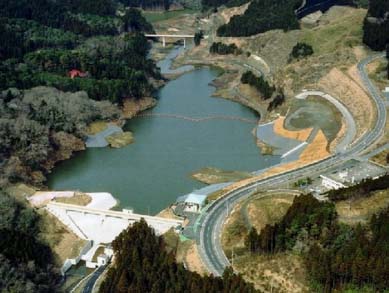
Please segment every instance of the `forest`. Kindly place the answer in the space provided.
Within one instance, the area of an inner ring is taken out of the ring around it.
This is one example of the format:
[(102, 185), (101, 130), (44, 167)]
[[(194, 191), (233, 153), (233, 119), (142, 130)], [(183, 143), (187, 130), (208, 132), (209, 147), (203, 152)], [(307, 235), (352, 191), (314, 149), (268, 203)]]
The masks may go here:
[(275, 91), (275, 87), (270, 85), (263, 77), (262, 75), (258, 77), (251, 71), (247, 71), (241, 75), (241, 82), (244, 84), (248, 84), (253, 87), (257, 89), (261, 94), (264, 100), (270, 99)]
[(19, 201), (0, 190), (0, 292), (34, 292), (38, 293), (58, 291), (58, 285), (60, 280), (60, 276), (58, 272), (54, 267), (54, 259), (50, 248), (40, 236), (41, 229), (39, 224), (40, 218), (38, 214), (24, 203)]
[(149, 43), (144, 36), (143, 32), (153, 32), (153, 28), (136, 8), (126, 9), (116, 1), (108, 0), (24, 0), (16, 1), (0, 0), (0, 107), (0, 292), (59, 292), (58, 286), (61, 279), (55, 268), (51, 248), (42, 238), (40, 228), (42, 216), (30, 208), (3, 192), (8, 186), (21, 182), (43, 188), (48, 173), (56, 163), (69, 158), (73, 152), (83, 150), (87, 127), (92, 121), (118, 119), (120, 114), (118, 106), (124, 98), (137, 99), (154, 94), (154, 86), (162, 77), (154, 62), (148, 59)]
[(367, 45), (372, 49), (377, 51), (384, 50), (386, 46), (389, 42), (389, 20), (388, 16), (389, 8), (389, 2), (385, 0), (369, 0), (369, 7), (367, 15), (364, 21), (363, 28), (363, 42)]
[(243, 15), (239, 15), (233, 16), (227, 24), (224, 24), (218, 28), (217, 32), (218, 36), (229, 37), (249, 36), (275, 29), (290, 30), (299, 28), (298, 20), (295, 14), (295, 9), (301, 5), (302, 0), (282, 0), (278, 1), (268, 0), (255, 0), (257, 1), (252, 1)]
[[(121, 102), (123, 98), (136, 98), (153, 95), (154, 88), (150, 80), (162, 78), (154, 62), (146, 57), (150, 46), (141, 32), (153, 32), (152, 27), (136, 9), (128, 9), (123, 15), (112, 22), (114, 30), (108, 32), (99, 27), (100, 22), (107, 23), (99, 15), (93, 16), (87, 14), (85, 18), (98, 21), (91, 21), (99, 33), (105, 35), (93, 38), (85, 39), (91, 32), (82, 34), (78, 27), (86, 29), (82, 23), (66, 24), (69, 19), (65, 18), (65, 28), (72, 29), (69, 31), (48, 27), (41, 23), (28, 19), (0, 18), (0, 38), (5, 45), (0, 49), (0, 91), (12, 87), (23, 89), (41, 85), (52, 86), (65, 91), (86, 91), (91, 98), (98, 100), (108, 99), (113, 102)], [(72, 70), (77, 70), (88, 73), (85, 78), (72, 78), (67, 75)], [(8, 9), (8, 16), (13, 16), (12, 5)], [(124, 36), (119, 36), (119, 31), (132, 33)], [(77, 14), (77, 18), (84, 18), (82, 14)]]
[(183, 265), (175, 262), (175, 256), (173, 252), (169, 253), (165, 250), (166, 245), (162, 237), (156, 236), (153, 229), (148, 226), (146, 222), (142, 219), (126, 229), (114, 240), (112, 244), (115, 256), (115, 264), (111, 266), (100, 288), (100, 293), (111, 292), (151, 292), (155, 293), (168, 292), (256, 292), (252, 285), (244, 281), (241, 276), (233, 273), (232, 269), (227, 268), (222, 277), (206, 276), (202, 276), (197, 273), (186, 270)]
[[(332, 202), (320, 202), (311, 195), (301, 195), (294, 199), (293, 203), (283, 218), (277, 223), (273, 225), (267, 225), (258, 233), (253, 227), (245, 238), (246, 248), (253, 253), (258, 253), (268, 255), (287, 251), (301, 254), (305, 262), (306, 269), (311, 283), (311, 289), (315, 292), (337, 292), (352, 288), (355, 292), (383, 292), (389, 289), (389, 243), (389, 208), (387, 207), (371, 217), (366, 224), (359, 224), (352, 226), (343, 224), (338, 221), (335, 206)], [(383, 180), (388, 181), (387, 177), (376, 184), (380, 187)], [(370, 193), (373, 189), (371, 188), (366, 192)]]
[(242, 50), (237, 47), (236, 44), (233, 43), (228, 45), (220, 42), (213, 42), (210, 48), (210, 53), (213, 54), (226, 55), (231, 54), (238, 55), (242, 54)]

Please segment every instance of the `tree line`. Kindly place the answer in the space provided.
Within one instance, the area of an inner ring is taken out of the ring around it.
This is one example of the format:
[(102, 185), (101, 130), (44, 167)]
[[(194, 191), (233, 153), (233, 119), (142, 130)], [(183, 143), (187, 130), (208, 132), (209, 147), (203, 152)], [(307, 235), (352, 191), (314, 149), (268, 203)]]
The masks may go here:
[(241, 82), (244, 84), (249, 84), (249, 85), (254, 87), (261, 93), (264, 100), (270, 99), (275, 91), (275, 87), (270, 85), (264, 78), (262, 75), (258, 77), (251, 71), (247, 71), (241, 75)]
[(231, 54), (238, 55), (242, 54), (242, 50), (241, 49), (237, 47), (235, 43), (229, 44), (228, 45), (221, 42), (213, 42), (211, 46), (210, 47), (210, 53), (213, 54), (226, 55)]
[(301, 5), (302, 0), (282, 0), (278, 1), (268, 0), (256, 0), (251, 2), (244, 14), (233, 16), (228, 23), (219, 27), (217, 31), (218, 36), (230, 37), (249, 36), (275, 29), (282, 29), (286, 31), (299, 28), (298, 20), (295, 14), (295, 9)]
[(115, 262), (108, 271), (107, 275), (100, 288), (100, 293), (111, 292), (219, 292), (257, 292), (251, 284), (244, 281), (241, 276), (233, 273), (231, 268), (226, 269), (222, 277), (206, 276), (202, 276), (197, 273), (189, 271), (181, 264), (175, 263), (175, 256), (173, 252), (169, 253), (166, 250), (166, 245), (162, 237), (156, 236), (153, 229), (148, 226), (144, 219), (135, 223), (122, 232), (112, 243), (115, 257)]
[(359, 183), (349, 187), (341, 188), (337, 190), (331, 190), (327, 192), (328, 198), (333, 201), (337, 201), (351, 199), (356, 199), (368, 196), (374, 191), (380, 190), (384, 190), (389, 188), (389, 174), (385, 174), (385, 175), (375, 179), (369, 178), (363, 180)]
[(363, 42), (367, 45), (374, 50), (384, 50), (389, 41), (389, 18), (386, 16), (389, 11), (389, 5), (388, 1), (384, 0), (370, 0), (368, 12), (365, 18), (363, 26)]

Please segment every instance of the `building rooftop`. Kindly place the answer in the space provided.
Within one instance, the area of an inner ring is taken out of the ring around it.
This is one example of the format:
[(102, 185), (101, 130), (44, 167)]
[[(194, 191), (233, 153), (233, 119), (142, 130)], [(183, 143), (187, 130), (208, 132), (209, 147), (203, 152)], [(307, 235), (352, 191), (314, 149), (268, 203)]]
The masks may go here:
[(196, 193), (191, 193), (186, 195), (185, 195), (177, 198), (177, 202), (183, 202), (188, 203), (197, 204), (201, 206), (203, 205), (207, 197), (207, 195), (195, 194)]
[(361, 181), (366, 178), (375, 178), (381, 176), (386, 173), (386, 169), (372, 163), (365, 161), (352, 160), (342, 167), (342, 169), (336, 170), (330, 173), (322, 174), (329, 178), (338, 182), (342, 183), (347, 186), (352, 185)]

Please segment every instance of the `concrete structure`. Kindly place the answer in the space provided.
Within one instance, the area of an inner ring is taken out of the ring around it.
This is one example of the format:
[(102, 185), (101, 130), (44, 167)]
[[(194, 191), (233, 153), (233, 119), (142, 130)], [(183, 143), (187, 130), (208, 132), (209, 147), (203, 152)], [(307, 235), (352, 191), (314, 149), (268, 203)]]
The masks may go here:
[(194, 37), (194, 35), (188, 35), (182, 34), (184, 35), (179, 35), (161, 34), (145, 34), (146, 37), (151, 38), (162, 38), (163, 47), (167, 46), (166, 45), (166, 38), (172, 38), (183, 39), (184, 43), (184, 49), (186, 46), (186, 38), (190, 38), (193, 39)]
[(106, 255), (106, 254), (102, 254), (98, 256), (97, 259), (97, 263), (98, 267), (103, 266), (108, 264), (109, 260), (109, 256)]
[(153, 228), (158, 235), (163, 234), (171, 228), (175, 228), (183, 224), (183, 221), (143, 215), (131, 213), (91, 208), (87, 207), (60, 203), (52, 202), (46, 206), (47, 210), (55, 216), (77, 235), (83, 239), (93, 240), (96, 247), (100, 243), (110, 243), (125, 229), (134, 222), (139, 221), (142, 217)]
[(104, 192), (98, 192), (92, 193), (88, 192), (66, 191), (38, 191), (28, 198), (29, 201), (32, 206), (41, 206), (59, 198), (70, 198), (75, 196), (78, 194), (83, 194), (87, 195), (91, 198), (91, 202), (85, 206), (87, 207), (101, 209), (105, 209), (107, 210), (112, 208), (117, 205), (117, 201), (110, 193)]
[(336, 190), (341, 188), (345, 188), (347, 186), (335, 180), (323, 175), (320, 175), (320, 176), (322, 179), (322, 184), (325, 188), (330, 189), (334, 189)]
[(331, 170), (320, 176), (322, 180), (322, 186), (328, 189), (337, 189), (346, 187), (351, 186), (360, 182), (364, 179), (369, 178), (375, 179), (385, 174), (387, 171), (386, 169), (368, 161), (351, 160), (344, 164), (342, 168), (338, 168)]
[(77, 265), (82, 258), (82, 256), (86, 253), (91, 249), (93, 245), (93, 241), (91, 241), (91, 240), (87, 242), (80, 251), (77, 257), (69, 259), (66, 259), (62, 267), (61, 268), (61, 274), (64, 275), (65, 275), (66, 271), (68, 271), (72, 265)]
[(177, 203), (185, 205), (184, 206), (184, 212), (192, 212), (196, 213), (199, 212), (204, 205), (207, 197), (207, 195), (201, 194), (192, 193), (180, 197), (177, 199)]

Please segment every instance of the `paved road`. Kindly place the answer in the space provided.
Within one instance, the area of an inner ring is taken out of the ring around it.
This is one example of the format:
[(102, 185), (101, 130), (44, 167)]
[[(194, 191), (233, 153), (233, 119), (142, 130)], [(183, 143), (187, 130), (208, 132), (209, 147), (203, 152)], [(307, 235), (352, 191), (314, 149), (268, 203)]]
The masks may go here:
[(215, 201), (207, 211), (207, 215), (201, 219), (200, 223), (201, 229), (198, 229), (196, 237), (199, 252), (204, 264), (209, 271), (215, 275), (221, 275), (226, 267), (230, 265), (229, 261), (225, 255), (221, 246), (220, 238), (223, 224), (229, 212), (236, 203), (256, 192), (260, 188), (271, 186), (277, 186), (290, 180), (298, 178), (307, 174), (320, 172), (339, 165), (350, 159), (359, 155), (370, 145), (378, 140), (384, 131), (386, 120), (386, 109), (384, 101), (381, 97), (379, 92), (369, 79), (365, 69), (366, 65), (378, 58), (384, 57), (384, 53), (366, 58), (358, 64), (359, 74), (365, 86), (369, 92), (377, 108), (377, 119), (375, 124), (371, 131), (366, 133), (356, 142), (344, 152), (339, 153), (319, 162), (308, 165), (299, 169), (290, 171), (264, 179), (258, 181), (232, 191), (222, 198)]
[(104, 271), (106, 267), (107, 266), (100, 266), (96, 271), (92, 273), (92, 275), (88, 280), (82, 292), (85, 293), (92, 293), (93, 288), (95, 284), (95, 283), (100, 276)]

